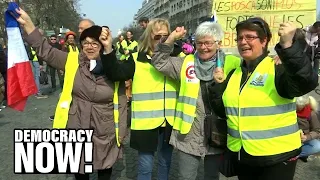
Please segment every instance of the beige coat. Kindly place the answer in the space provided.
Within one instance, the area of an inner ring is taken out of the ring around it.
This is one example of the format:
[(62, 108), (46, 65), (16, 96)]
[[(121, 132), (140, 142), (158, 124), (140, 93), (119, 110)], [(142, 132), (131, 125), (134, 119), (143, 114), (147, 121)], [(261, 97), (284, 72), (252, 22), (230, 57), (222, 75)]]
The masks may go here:
[[(113, 112), (113, 105), (114, 83), (103, 76), (95, 77), (89, 70), (89, 60), (82, 52), (79, 56), (79, 67), (76, 73), (74, 83), (72, 94), (73, 100), (69, 112), (69, 117), (67, 125), (67, 128), (78, 129), (94, 129), (93, 138), (93, 164), (95, 170), (111, 168), (117, 160), (117, 159), (122, 157), (122, 147), (118, 149), (115, 136), (115, 126)], [(45, 38), (41, 36), (38, 29), (37, 29), (26, 37), (26, 41), (35, 49), (37, 56), (45, 61), (51, 66), (60, 70), (64, 70), (67, 58), (67, 53), (59, 50), (50, 46)], [(127, 132), (127, 105), (127, 100), (125, 92), (125, 83), (121, 81), (119, 89), (119, 109), (120, 113), (119, 128), (120, 137), (124, 137)], [(80, 173), (83, 173), (83, 158), (80, 167)]]

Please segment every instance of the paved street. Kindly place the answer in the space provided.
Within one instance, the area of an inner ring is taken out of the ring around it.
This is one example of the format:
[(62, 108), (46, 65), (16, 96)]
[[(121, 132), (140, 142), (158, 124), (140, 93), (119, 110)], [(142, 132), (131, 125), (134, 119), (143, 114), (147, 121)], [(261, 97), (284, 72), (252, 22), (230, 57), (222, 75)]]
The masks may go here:
[[(0, 168), (0, 180), (64, 180), (66, 179), (71, 180), (74, 178), (68, 175), (15, 175), (13, 172), (13, 128), (50, 128), (52, 124), (48, 119), (49, 116), (53, 114), (58, 98), (58, 91), (47, 99), (42, 99), (38, 100), (33, 97), (29, 99), (25, 112), (17, 112), (7, 108), (0, 112), (1, 117), (0, 120)], [(128, 147), (128, 140), (125, 145), (125, 152), (124, 159), (120, 161), (115, 165), (113, 173), (113, 179), (124, 180), (132, 180), (136, 178), (137, 153)], [(320, 180), (320, 159), (316, 158), (306, 163), (299, 162), (296, 174), (296, 180)], [(177, 169), (177, 162), (176, 158), (173, 159), (171, 174), (170, 179), (176, 179)], [(203, 165), (199, 168), (198, 179), (203, 180)], [(227, 178), (222, 177), (221, 180), (226, 180)], [(229, 180), (233, 180), (237, 178), (229, 178)]]

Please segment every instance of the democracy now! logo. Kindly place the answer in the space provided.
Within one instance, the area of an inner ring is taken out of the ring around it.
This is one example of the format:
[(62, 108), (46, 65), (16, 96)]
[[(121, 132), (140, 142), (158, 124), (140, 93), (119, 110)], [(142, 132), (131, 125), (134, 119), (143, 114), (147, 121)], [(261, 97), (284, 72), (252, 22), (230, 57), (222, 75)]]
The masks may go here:
[(51, 174), (79, 173), (81, 158), (84, 160), (84, 173), (93, 173), (93, 167), (92, 163), (93, 159), (93, 145), (92, 140), (93, 130), (61, 130), (55, 129), (51, 130), (45, 129), (46, 130), (34, 129), (14, 129), (14, 172), (18, 174), (40, 174), (44, 173)]

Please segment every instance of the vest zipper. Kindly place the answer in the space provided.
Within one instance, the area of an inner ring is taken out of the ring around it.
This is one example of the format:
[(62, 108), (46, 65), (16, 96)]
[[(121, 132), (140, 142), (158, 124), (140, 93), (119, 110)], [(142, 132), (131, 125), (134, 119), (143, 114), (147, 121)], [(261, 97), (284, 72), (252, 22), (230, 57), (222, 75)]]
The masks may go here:
[[(247, 78), (246, 78), (245, 82), (241, 85), (239, 94), (241, 94), (242, 89), (243, 89), (247, 82), (250, 78), (252, 74), (252, 72), (248, 72)], [(238, 153), (238, 161), (240, 161), (241, 157), (240, 155), (241, 149), (240, 149)], [(240, 120), (239, 122), (239, 129), (240, 127)], [(239, 114), (240, 112), (240, 107), (239, 109)], [(240, 115), (239, 116), (240, 118)], [(241, 134), (240, 135), (241, 137)]]
[(249, 72), (245, 81), (242, 85), (241, 84), (239, 95), (246, 84), (247, 82), (250, 78), (252, 74), (252, 72)]

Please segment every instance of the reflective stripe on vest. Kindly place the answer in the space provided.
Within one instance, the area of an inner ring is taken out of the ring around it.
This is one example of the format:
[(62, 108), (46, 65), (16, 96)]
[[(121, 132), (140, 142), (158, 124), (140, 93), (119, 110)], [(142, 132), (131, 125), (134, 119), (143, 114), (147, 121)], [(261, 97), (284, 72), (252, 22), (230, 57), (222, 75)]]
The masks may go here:
[(154, 68), (150, 63), (137, 61), (138, 53), (132, 53), (133, 58), (136, 64), (136, 68), (132, 84), (132, 112), (131, 129), (136, 130), (147, 130), (154, 129), (164, 124), (166, 119), (170, 125), (173, 125), (177, 95), (177, 83), (171, 79), (165, 76)]
[(33, 61), (38, 61), (38, 59), (36, 53), (32, 47), (31, 48), (31, 52), (33, 56)]
[(247, 131), (242, 131), (241, 134), (242, 135), (241, 137), (239, 131), (234, 130), (230, 128), (228, 128), (228, 131), (229, 135), (235, 138), (241, 138), (244, 140), (260, 140), (274, 138), (281, 136), (289, 135), (298, 131), (299, 131), (299, 128), (297, 123), (295, 124), (294, 124), (282, 127), (269, 130), (265, 130)]
[[(68, 56), (65, 67), (65, 73), (63, 89), (57, 106), (56, 108), (53, 125), (53, 128), (58, 129), (62, 129), (66, 128), (67, 124), (70, 107), (72, 100), (72, 93), (75, 76), (79, 66), (78, 59), (78, 53), (68, 53)], [(114, 99), (113, 97), (114, 107), (114, 113), (115, 129), (116, 135), (117, 145), (120, 146), (119, 135), (119, 111), (118, 109), (119, 105), (118, 94), (119, 86), (119, 82), (115, 82)]]
[[(186, 57), (182, 66), (181, 73), (181, 80), (179, 96), (177, 105), (176, 110), (176, 114), (173, 129), (180, 131), (181, 134), (187, 134), (190, 130), (195, 117), (196, 117), (196, 105), (199, 93), (200, 87), (200, 81), (195, 75), (194, 65), (195, 57), (192, 53)], [(226, 55), (224, 61), (224, 71), (226, 75), (232, 70), (240, 66), (241, 59), (231, 55)]]
[(255, 156), (266, 156), (279, 154), (295, 150), (301, 146), (300, 133), (297, 122), (295, 99), (290, 99), (282, 98), (277, 92), (274, 81), (275, 77), (275, 67), (274, 62), (271, 57), (267, 57), (260, 62), (240, 92), (240, 84), (242, 76), (241, 66), (235, 70), (229, 81), (226, 89), (223, 95), (223, 102), (226, 110), (228, 129), (228, 148), (234, 152), (239, 152), (242, 146), (248, 154)]

